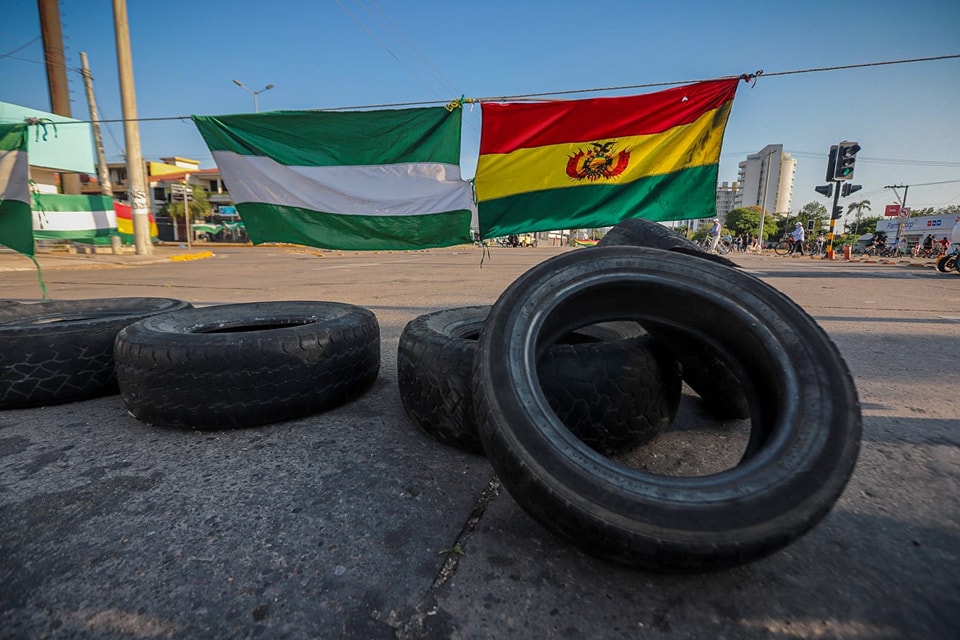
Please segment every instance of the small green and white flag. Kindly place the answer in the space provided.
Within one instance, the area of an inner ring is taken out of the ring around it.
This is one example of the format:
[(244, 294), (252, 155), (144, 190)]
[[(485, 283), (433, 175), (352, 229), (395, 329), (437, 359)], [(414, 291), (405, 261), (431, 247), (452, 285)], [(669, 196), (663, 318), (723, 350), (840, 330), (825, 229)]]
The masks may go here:
[(222, 116), (192, 116), (211, 151), (253, 243), (281, 242), (336, 249), (363, 250), (395, 250), (440, 247), (470, 242), (472, 194), (471, 185), (460, 177), (461, 112), (438, 108), (346, 112), (288, 111)]
[(30, 201), (27, 143), (27, 124), (0, 124), (0, 243), (14, 250), (29, 256), (34, 256), (33, 224)]

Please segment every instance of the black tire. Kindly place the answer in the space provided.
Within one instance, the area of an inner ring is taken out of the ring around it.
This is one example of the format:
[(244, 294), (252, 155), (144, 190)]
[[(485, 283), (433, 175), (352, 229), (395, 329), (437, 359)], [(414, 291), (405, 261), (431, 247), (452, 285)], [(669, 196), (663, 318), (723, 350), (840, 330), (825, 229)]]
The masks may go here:
[[(837, 348), (809, 315), (776, 289), (747, 274), (671, 252), (631, 247), (608, 247), (592, 251), (566, 253), (535, 266), (512, 283), (494, 305), (481, 333), (473, 376), (475, 408), (486, 453), (506, 489), (523, 508), (548, 529), (590, 553), (622, 563), (659, 571), (690, 572), (733, 566), (761, 558), (790, 543), (821, 521), (841, 494), (854, 468), (861, 438), (861, 415), (854, 382)], [(731, 469), (700, 477), (666, 477), (623, 466), (585, 447), (548, 409), (531, 363), (547, 344), (584, 323), (634, 319), (645, 326), (666, 325), (710, 344), (748, 381), (752, 409), (751, 454)]]
[(680, 363), (683, 381), (700, 397), (704, 409), (710, 416), (722, 420), (737, 420), (750, 418), (750, 406), (743, 382), (738, 377), (728, 366), (712, 346), (689, 336), (673, 328), (661, 326), (651, 326), (648, 331), (665, 346)]
[(124, 329), (117, 337), (115, 353), (121, 398), (135, 418), (156, 426), (210, 430), (254, 426), (298, 418), (335, 407), (361, 394), (376, 380), (380, 363), (379, 325), (371, 310), (335, 302), (290, 301), (234, 304), (191, 309), (141, 321)]
[(622, 221), (615, 226), (598, 242), (596, 246), (642, 246), (672, 251), (712, 261), (729, 267), (738, 268), (737, 264), (719, 255), (709, 253), (690, 240), (656, 222), (640, 218), (633, 218)]
[(774, 250), (777, 255), (787, 255), (792, 247), (792, 243), (787, 241), (780, 241), (774, 246)]
[(114, 367), (113, 346), (117, 333), (126, 326), (149, 316), (189, 307), (189, 303), (174, 299), (133, 297), (97, 299), (52, 301), (39, 303), (0, 305), (0, 410), (52, 405), (88, 399), (118, 393)]
[[(668, 328), (658, 328), (650, 333), (672, 347), (682, 367), (684, 381), (699, 395), (707, 412), (714, 417), (724, 420), (731, 419), (743, 419), (749, 417), (749, 408), (747, 399), (740, 382), (723, 364), (721, 360), (710, 348), (688, 340), (678, 341)], [(708, 258), (719, 264), (736, 267), (735, 263), (725, 258), (704, 252), (697, 245), (660, 224), (644, 219), (631, 219), (622, 222), (609, 231), (597, 246), (644, 246), (652, 248), (669, 250), (701, 258)]]
[[(547, 350), (537, 368), (547, 401), (565, 424), (591, 447), (605, 453), (623, 452), (650, 440), (669, 428), (676, 414), (681, 392), (681, 381), (677, 362), (651, 338), (641, 335), (637, 323), (610, 323), (582, 328), (561, 338), (560, 342)], [(478, 337), (490, 306), (449, 309), (423, 315), (409, 322), (401, 335), (397, 359), (399, 391), (406, 414), (417, 427), (440, 442), (469, 452), (483, 454), (483, 449), (474, 415), (471, 378)]]
[(945, 255), (938, 259), (936, 265), (937, 270), (943, 273), (947, 273), (957, 268), (958, 254), (952, 254), (950, 255)]

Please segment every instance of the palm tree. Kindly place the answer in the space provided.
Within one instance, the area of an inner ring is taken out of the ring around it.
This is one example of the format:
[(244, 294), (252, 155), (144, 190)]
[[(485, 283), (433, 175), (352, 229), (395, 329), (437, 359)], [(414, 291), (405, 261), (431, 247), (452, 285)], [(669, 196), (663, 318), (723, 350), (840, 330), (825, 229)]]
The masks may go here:
[(858, 202), (853, 202), (848, 205), (847, 213), (849, 214), (855, 211), (856, 215), (855, 233), (859, 238), (859, 225), (861, 216), (863, 211), (870, 211), (871, 209), (869, 200), (862, 200)]

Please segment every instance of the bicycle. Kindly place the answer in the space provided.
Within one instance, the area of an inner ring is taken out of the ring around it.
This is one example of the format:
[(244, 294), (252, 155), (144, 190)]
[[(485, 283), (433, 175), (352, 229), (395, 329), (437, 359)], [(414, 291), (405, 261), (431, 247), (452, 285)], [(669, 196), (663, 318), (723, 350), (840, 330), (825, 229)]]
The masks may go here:
[(774, 250), (777, 255), (785, 255), (789, 254), (794, 244), (793, 240), (786, 237), (780, 239), (774, 247)]

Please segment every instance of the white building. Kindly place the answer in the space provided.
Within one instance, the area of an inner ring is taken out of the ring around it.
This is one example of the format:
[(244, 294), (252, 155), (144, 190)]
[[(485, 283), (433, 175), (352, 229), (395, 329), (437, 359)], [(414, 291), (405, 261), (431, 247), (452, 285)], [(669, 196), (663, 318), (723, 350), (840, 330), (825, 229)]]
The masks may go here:
[(740, 182), (729, 183), (725, 181), (717, 187), (716, 196), (716, 203), (717, 215), (722, 222), (725, 222), (727, 214), (733, 209), (737, 207), (740, 196)]
[(747, 160), (739, 163), (738, 181), (740, 185), (740, 199), (736, 206), (741, 207), (757, 206), (774, 215), (785, 215), (790, 212), (796, 167), (796, 161), (784, 152), (781, 144), (765, 146), (759, 153), (748, 155)]

